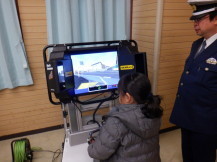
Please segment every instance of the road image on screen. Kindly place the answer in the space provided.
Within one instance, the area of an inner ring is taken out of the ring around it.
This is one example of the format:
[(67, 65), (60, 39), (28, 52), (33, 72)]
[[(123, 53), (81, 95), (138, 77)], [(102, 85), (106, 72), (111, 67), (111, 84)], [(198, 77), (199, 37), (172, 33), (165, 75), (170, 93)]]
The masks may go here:
[(64, 83), (65, 81), (64, 74), (63, 65), (58, 65), (57, 68), (59, 80), (60, 83)]
[(118, 62), (117, 51), (108, 51), (110, 52), (92, 53), (83, 54), (75, 55), (71, 55), (71, 57), (73, 68), (74, 77), (75, 89), (75, 94), (79, 94), (86, 93), (94, 91), (98, 91), (112, 89), (116, 89), (119, 79), (119, 73)]

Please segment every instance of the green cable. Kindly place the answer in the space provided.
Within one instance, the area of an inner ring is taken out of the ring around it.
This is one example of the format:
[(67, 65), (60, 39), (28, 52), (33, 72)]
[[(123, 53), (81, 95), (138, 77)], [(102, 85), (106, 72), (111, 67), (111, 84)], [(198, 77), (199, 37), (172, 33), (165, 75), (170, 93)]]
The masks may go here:
[(16, 141), (14, 145), (14, 158), (15, 162), (25, 162), (23, 161), (27, 160), (25, 147), (26, 141), (19, 140), (21, 141)]

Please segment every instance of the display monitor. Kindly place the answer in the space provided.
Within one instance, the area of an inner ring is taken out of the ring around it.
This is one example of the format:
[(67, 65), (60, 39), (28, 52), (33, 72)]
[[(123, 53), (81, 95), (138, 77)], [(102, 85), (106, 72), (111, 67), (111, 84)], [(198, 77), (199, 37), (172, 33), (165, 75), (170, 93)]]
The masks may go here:
[(98, 91), (117, 89), (117, 85), (120, 78), (119, 72), (118, 59), (117, 51), (106, 51), (102, 52), (93, 52), (72, 54), (71, 57), (73, 70), (74, 84), (74, 94), (76, 95), (85, 94)]
[[(136, 42), (132, 40), (123, 40), (121, 41), (90, 42), (84, 43), (63, 44), (49, 45), (43, 50), (43, 52), (48, 90), (48, 93), (51, 103), (58, 104), (52, 100), (52, 93), (62, 102), (69, 102), (73, 99), (77, 98), (82, 95), (87, 95), (95, 93), (112, 92), (111, 94), (116, 94), (115, 91), (118, 87), (119, 78), (128, 73), (138, 72), (143, 73), (147, 75), (147, 68), (146, 55), (144, 52), (140, 53)], [(49, 48), (53, 48), (52, 52), (45, 52)]]

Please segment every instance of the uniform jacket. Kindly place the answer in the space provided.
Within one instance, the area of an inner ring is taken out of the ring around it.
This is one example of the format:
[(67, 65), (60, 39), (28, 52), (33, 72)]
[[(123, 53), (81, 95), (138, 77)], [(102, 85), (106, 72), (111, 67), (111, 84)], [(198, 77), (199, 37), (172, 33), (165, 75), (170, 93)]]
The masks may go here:
[(181, 77), (178, 90), (176, 99), (172, 113), (170, 119), (171, 122), (183, 128), (193, 131), (201, 133), (212, 134), (217, 134), (217, 65), (215, 60), (217, 60), (217, 40), (215, 41), (209, 46), (198, 56), (194, 60), (194, 56), (202, 42), (204, 38), (201, 38), (194, 42), (192, 45), (191, 53), (186, 61), (183, 73)]
[(142, 105), (133, 105), (135, 104), (129, 105), (124, 104), (113, 108), (113, 110), (107, 117), (106, 123), (102, 126), (98, 135), (96, 138), (95, 142), (89, 145), (88, 150), (90, 157), (104, 161), (109, 162), (160, 162), (159, 151), (159, 136), (160, 120), (159, 118), (153, 119), (149, 119), (145, 117), (142, 113), (140, 109)]

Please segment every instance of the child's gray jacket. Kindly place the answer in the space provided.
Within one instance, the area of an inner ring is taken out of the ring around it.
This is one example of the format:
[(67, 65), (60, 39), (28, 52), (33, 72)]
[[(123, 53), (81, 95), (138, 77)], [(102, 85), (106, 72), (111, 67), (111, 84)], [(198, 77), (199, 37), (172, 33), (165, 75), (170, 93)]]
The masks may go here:
[(159, 132), (161, 120), (160, 118), (151, 119), (147, 118), (142, 114), (141, 109), (144, 105), (140, 105), (132, 104), (128, 105), (124, 104), (113, 108), (111, 112), (108, 115), (104, 125), (102, 126), (98, 135), (94, 143), (90, 144), (88, 148), (88, 153), (92, 158), (107, 162), (160, 162), (159, 149)]

